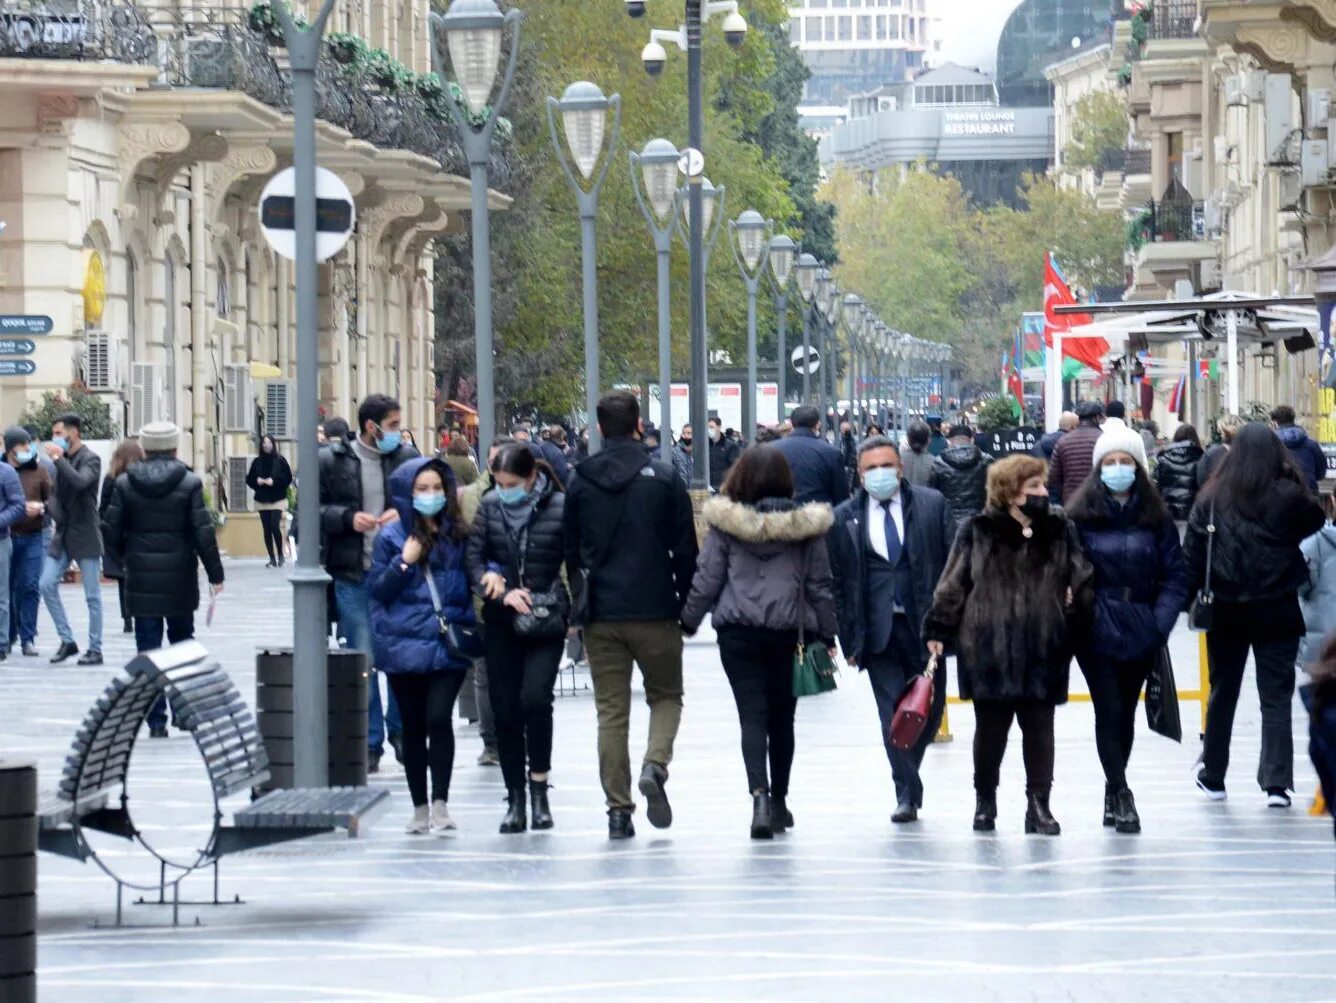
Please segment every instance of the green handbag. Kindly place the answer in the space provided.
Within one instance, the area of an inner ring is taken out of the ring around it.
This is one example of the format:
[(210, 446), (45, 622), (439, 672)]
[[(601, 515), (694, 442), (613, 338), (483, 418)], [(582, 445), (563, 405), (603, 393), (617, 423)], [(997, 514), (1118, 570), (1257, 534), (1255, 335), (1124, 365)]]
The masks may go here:
[(798, 605), (798, 644), (794, 654), (792, 666), (792, 691), (795, 698), (814, 695), (831, 691), (837, 688), (836, 675), (837, 669), (827, 649), (821, 644), (809, 646), (805, 643), (806, 595), (806, 583), (811, 543), (805, 547)]

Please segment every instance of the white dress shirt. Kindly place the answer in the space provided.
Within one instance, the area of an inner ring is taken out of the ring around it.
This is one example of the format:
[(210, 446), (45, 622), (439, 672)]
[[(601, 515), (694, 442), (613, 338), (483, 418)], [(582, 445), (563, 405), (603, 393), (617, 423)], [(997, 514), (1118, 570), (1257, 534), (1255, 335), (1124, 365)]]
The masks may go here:
[[(875, 552), (885, 560), (890, 561), (885, 528), (885, 509), (882, 503), (869, 495), (869, 500), (867, 518), (871, 543)], [(903, 548), (905, 540), (904, 519), (904, 511), (901, 492), (897, 491), (890, 502), (889, 509)]]

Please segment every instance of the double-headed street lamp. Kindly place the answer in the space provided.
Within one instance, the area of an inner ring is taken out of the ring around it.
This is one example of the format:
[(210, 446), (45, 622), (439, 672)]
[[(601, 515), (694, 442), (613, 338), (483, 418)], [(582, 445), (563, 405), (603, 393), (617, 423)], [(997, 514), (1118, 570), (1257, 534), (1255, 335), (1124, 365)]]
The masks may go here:
[(729, 225), (732, 249), (744, 281), (748, 302), (747, 341), (747, 372), (742, 403), (742, 433), (746, 441), (754, 440), (756, 428), (757, 362), (757, 296), (761, 279), (767, 264), (773, 223), (754, 210), (748, 209)]
[(803, 321), (802, 400), (803, 405), (810, 403), (812, 366), (811, 361), (811, 337), (816, 311), (816, 292), (819, 281), (821, 268), (820, 262), (811, 253), (800, 253), (796, 267), (797, 282), (800, 296), (804, 304)]
[(865, 307), (863, 299), (855, 293), (849, 293), (843, 298), (839, 319), (843, 321), (849, 344), (849, 371), (851, 378), (851, 389), (849, 404), (851, 421), (860, 410), (858, 393), (859, 359), (859, 340)]
[(787, 235), (779, 234), (771, 239), (769, 249), (770, 274), (775, 294), (775, 306), (777, 318), (777, 369), (779, 413), (780, 420), (784, 419), (784, 406), (787, 399), (787, 371), (789, 364), (787, 349), (787, 311), (789, 284), (801, 246)]
[(679, 152), (672, 142), (662, 138), (649, 140), (640, 153), (629, 154), (633, 190), (651, 231), (656, 252), (658, 276), (658, 335), (660, 414), (661, 436), (671, 437), (671, 318), (670, 275), (672, 240), (676, 225), (676, 210), (681, 197), (677, 182)]
[(832, 375), (838, 369), (833, 353), (831, 336), (838, 321), (841, 293), (838, 283), (834, 281), (828, 268), (823, 268), (818, 284), (818, 298), (820, 310), (821, 334), (820, 348), (821, 366), (818, 370), (818, 405), (820, 409), (823, 433), (826, 427), (828, 404), (828, 387), (831, 383)]

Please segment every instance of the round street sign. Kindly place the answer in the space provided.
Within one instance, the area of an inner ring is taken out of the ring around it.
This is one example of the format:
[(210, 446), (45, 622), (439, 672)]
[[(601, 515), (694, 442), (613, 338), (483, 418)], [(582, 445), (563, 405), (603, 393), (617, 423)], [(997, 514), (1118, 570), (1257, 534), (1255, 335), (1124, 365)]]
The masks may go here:
[(686, 148), (678, 159), (678, 167), (680, 172), (689, 177), (695, 177), (701, 175), (704, 170), (704, 156), (700, 150), (693, 148)]
[[(323, 261), (337, 254), (346, 244), (353, 230), (355, 214), (352, 196), (346, 185), (332, 171), (316, 167), (316, 261)], [(295, 210), (295, 170), (290, 167), (273, 175), (262, 191), (259, 206), (262, 233), (275, 252), (291, 261), (296, 257)]]
[(794, 370), (800, 374), (814, 374), (820, 369), (820, 355), (816, 349), (811, 349), (804, 364), (804, 348), (800, 346), (793, 351), (791, 359)]

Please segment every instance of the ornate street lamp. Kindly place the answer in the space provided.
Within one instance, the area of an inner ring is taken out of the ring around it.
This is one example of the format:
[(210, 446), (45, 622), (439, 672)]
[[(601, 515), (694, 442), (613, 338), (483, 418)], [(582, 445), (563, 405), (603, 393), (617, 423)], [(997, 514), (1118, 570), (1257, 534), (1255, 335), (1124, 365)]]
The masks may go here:
[(789, 286), (801, 245), (786, 235), (780, 234), (771, 239), (769, 251), (770, 272), (775, 295), (775, 305), (777, 320), (777, 352), (778, 366), (777, 373), (778, 385), (779, 419), (784, 419), (784, 406), (787, 401), (787, 372), (789, 365), (787, 350), (787, 311)]
[(769, 243), (773, 223), (750, 208), (729, 224), (732, 248), (746, 287), (748, 303), (747, 352), (747, 373), (742, 402), (742, 433), (746, 441), (753, 441), (756, 430), (757, 356), (757, 331), (756, 304), (760, 281), (767, 262)]
[(649, 141), (639, 154), (633, 152), (629, 155), (633, 190), (651, 231), (656, 252), (658, 280), (658, 334), (661, 442), (669, 442), (671, 435), (671, 322), (670, 273), (672, 238), (676, 225), (675, 212), (680, 196), (677, 181), (679, 151), (669, 140), (657, 138)]

